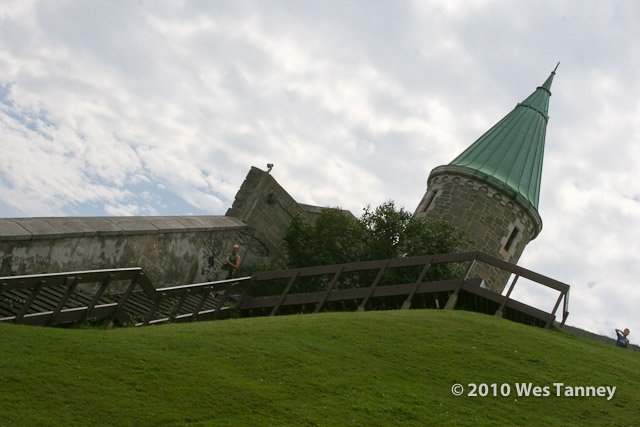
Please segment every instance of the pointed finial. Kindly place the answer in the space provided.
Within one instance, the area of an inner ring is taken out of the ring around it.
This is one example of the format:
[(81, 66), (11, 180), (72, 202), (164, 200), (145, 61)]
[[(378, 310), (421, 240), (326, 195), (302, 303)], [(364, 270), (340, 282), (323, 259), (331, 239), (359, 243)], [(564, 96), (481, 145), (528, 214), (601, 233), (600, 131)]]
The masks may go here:
[(555, 68), (552, 72), (554, 75), (560, 63), (559, 61)]

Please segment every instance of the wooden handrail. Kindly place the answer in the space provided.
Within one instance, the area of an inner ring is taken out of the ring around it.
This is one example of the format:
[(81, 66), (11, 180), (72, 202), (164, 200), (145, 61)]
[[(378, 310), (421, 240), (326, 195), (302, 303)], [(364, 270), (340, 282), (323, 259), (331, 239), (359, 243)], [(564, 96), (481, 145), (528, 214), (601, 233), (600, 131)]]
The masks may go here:
[[(0, 307), (0, 321), (47, 325), (70, 321), (80, 323), (94, 317), (105, 317), (111, 321), (118, 318), (140, 319), (137, 325), (144, 325), (175, 321), (215, 319), (227, 314), (231, 309), (244, 310), (261, 307), (268, 308), (271, 315), (276, 314), (282, 306), (313, 303), (316, 311), (322, 310), (327, 302), (358, 299), (358, 310), (363, 310), (371, 298), (401, 295), (405, 297), (403, 308), (409, 308), (414, 295), (435, 292), (468, 292), (493, 301), (500, 307), (495, 314), (502, 316), (504, 309), (524, 311), (537, 318), (543, 316), (548, 328), (562, 302), (562, 325), (568, 316), (569, 285), (481, 252), (465, 252), (463, 253), (431, 255), (260, 272), (246, 277), (160, 288), (156, 289), (140, 267), (0, 277)], [(560, 293), (550, 314), (511, 299), (511, 294), (520, 276)], [(480, 280), (467, 278), (474, 263), (483, 263), (515, 275), (505, 296), (480, 287)], [(433, 264), (468, 263), (464, 276), (454, 280), (425, 283), (426, 272)], [(348, 289), (334, 289), (338, 279), (344, 273), (378, 271), (375, 280), (367, 286)], [(421, 266), (419, 277), (413, 283), (401, 283), (379, 286), (382, 277), (391, 269)], [(278, 294), (261, 297), (250, 297), (248, 291), (261, 282), (282, 279), (289, 281), (286, 288)], [(298, 279), (327, 275), (325, 289), (311, 292), (289, 293)], [(108, 291), (114, 282), (131, 281), (125, 292), (115, 299), (110, 298)], [(83, 284), (100, 283), (90, 296), (76, 294)], [(86, 301), (83, 306), (65, 307), (68, 301)], [(456, 301), (450, 298), (448, 306), (455, 306)], [(233, 301), (229, 294), (237, 295)], [(53, 291), (56, 287), (65, 291)]]

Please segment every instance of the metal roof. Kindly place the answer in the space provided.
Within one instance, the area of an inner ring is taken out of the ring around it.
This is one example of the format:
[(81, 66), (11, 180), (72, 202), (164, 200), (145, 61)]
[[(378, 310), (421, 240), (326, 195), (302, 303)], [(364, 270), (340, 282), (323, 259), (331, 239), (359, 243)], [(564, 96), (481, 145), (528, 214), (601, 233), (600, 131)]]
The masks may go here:
[(506, 116), (490, 129), (449, 164), (470, 169), (480, 174), (495, 178), (513, 189), (527, 200), (537, 209), (539, 200), (541, 178), (549, 102), (550, 90), (555, 73), (555, 68), (544, 84), (536, 89), (530, 96), (520, 103)]

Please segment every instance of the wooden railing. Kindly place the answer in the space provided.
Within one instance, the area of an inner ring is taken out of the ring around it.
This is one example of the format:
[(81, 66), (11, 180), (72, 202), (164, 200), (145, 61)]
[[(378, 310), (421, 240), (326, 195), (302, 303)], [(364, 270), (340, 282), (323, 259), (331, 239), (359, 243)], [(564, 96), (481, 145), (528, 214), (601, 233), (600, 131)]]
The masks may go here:
[[(212, 292), (226, 291), (250, 279), (242, 278), (230, 281), (212, 282), (160, 289), (154, 287), (141, 268), (123, 268), (35, 275), (0, 277), (0, 321), (43, 326), (67, 323), (81, 324), (91, 319), (102, 319), (104, 327), (108, 327), (116, 320), (122, 324), (129, 323), (143, 325), (165, 321), (204, 320), (212, 310), (226, 311), (227, 307), (222, 307), (225, 298), (211, 298)], [(167, 304), (168, 299), (175, 296), (180, 299), (176, 307)], [(153, 320), (154, 316), (161, 315), (165, 310), (170, 314), (165, 318)]]
[[(282, 307), (315, 305), (312, 311), (305, 307), (304, 311), (320, 312), (327, 302), (358, 300), (357, 310), (364, 310), (372, 298), (405, 297), (400, 308), (410, 308), (416, 295), (439, 293), (448, 293), (444, 309), (454, 309), (459, 303), (458, 298), (460, 293), (471, 294), (490, 302), (496, 307), (492, 314), (503, 317), (506, 311), (521, 313), (543, 322), (544, 327), (549, 327), (555, 319), (560, 303), (564, 301), (561, 324), (564, 324), (568, 315), (568, 305), (569, 285), (480, 252), (469, 252), (456, 254), (435, 255), (302, 268), (286, 270), (255, 273), (251, 278), (250, 282), (254, 287), (261, 282), (279, 280), (287, 282), (284, 288), (279, 294), (253, 297), (248, 294), (248, 286), (236, 307), (241, 311), (261, 309), (268, 309), (268, 315), (274, 316)], [(549, 313), (514, 300), (510, 297), (520, 276), (544, 287), (558, 291), (558, 296), (553, 310)], [(475, 263), (484, 263), (508, 272), (514, 275), (506, 294), (502, 295), (484, 288), (482, 280), (477, 278), (468, 278)], [(457, 279), (434, 281), (424, 281), (430, 268), (436, 265), (455, 263), (465, 265), (463, 274)], [(421, 267), (413, 282), (379, 286), (384, 275), (394, 269), (399, 269), (409, 267)], [(342, 276), (348, 273), (366, 271), (376, 272), (371, 283), (345, 289), (336, 289), (336, 285)], [(324, 289), (311, 292), (290, 293), (294, 286), (302, 278), (329, 276)]]
[[(104, 319), (102, 324), (107, 327), (115, 321), (141, 326), (170, 322), (186, 322), (224, 318), (235, 312), (238, 316), (273, 315), (283, 312), (318, 312), (334, 308), (338, 302), (341, 310), (364, 310), (374, 308), (374, 301), (382, 301), (385, 308), (412, 308), (418, 296), (422, 296), (421, 308), (427, 300), (436, 302), (434, 308), (452, 309), (459, 305), (504, 317), (549, 327), (555, 319), (556, 313), (562, 302), (562, 325), (568, 316), (569, 285), (479, 252), (457, 253), (303, 268), (255, 273), (248, 277), (156, 289), (140, 268), (132, 268), (7, 277), (0, 278), (0, 321), (46, 326), (64, 323), (80, 324), (90, 319)], [(546, 312), (514, 300), (511, 295), (520, 276), (559, 293), (553, 311)], [(515, 275), (505, 295), (484, 289), (482, 279), (469, 277), (475, 262), (488, 264)], [(428, 281), (429, 270), (437, 265), (453, 264), (459, 265), (460, 276), (448, 280)], [(394, 276), (392, 272), (414, 268), (416, 277), (405, 283), (389, 282), (389, 278), (406, 278), (407, 274)], [(255, 295), (255, 291), (270, 282), (280, 282), (283, 288), (266, 295)], [(385, 303), (394, 300), (396, 305)]]

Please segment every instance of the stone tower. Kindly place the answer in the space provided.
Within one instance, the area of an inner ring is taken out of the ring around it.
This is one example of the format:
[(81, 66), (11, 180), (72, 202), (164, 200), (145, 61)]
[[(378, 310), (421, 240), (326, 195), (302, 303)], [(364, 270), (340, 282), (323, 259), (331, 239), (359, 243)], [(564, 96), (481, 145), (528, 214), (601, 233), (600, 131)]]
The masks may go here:
[[(516, 264), (526, 245), (538, 235), (542, 228), (542, 221), (538, 211), (541, 177), (551, 84), (555, 74), (555, 69), (545, 82), (528, 97), (450, 163), (433, 169), (429, 175), (426, 192), (413, 216), (429, 219), (448, 218), (471, 237), (472, 243), (465, 250), (478, 250)], [(509, 276), (483, 264), (475, 264), (473, 272), (485, 280), (487, 288), (502, 293)]]

